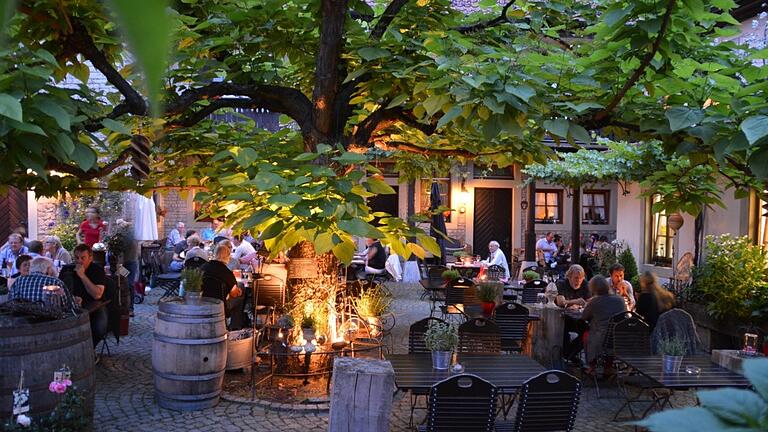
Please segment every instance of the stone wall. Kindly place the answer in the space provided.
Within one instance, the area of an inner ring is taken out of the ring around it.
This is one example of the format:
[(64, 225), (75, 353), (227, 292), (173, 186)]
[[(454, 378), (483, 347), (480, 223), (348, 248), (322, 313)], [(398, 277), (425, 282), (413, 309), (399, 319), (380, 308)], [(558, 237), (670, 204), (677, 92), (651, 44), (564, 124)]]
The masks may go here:
[(57, 221), (59, 210), (59, 202), (57, 198), (44, 197), (37, 199), (37, 228), (38, 238), (42, 238), (47, 235), (51, 227), (53, 227)]

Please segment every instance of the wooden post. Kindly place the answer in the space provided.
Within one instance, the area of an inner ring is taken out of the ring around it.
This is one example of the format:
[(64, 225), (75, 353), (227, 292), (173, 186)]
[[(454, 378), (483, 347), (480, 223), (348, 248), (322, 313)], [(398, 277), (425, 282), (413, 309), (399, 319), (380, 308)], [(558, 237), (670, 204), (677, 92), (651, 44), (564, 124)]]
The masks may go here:
[(393, 393), (395, 389), (394, 371), (389, 361), (341, 357), (335, 359), (333, 370), (333, 384), (330, 407), (329, 432), (384, 432), (389, 430), (389, 424), (393, 401)]

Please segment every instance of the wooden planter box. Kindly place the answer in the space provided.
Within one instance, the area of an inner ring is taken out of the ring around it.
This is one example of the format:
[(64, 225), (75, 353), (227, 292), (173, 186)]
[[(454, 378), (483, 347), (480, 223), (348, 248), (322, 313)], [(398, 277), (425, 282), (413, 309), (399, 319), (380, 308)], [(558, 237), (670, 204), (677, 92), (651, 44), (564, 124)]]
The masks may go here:
[[(704, 350), (710, 352), (715, 349), (741, 349), (741, 340), (745, 331), (751, 324), (740, 322), (734, 319), (718, 320), (713, 318), (707, 311), (706, 306), (699, 304), (689, 302), (683, 305), (683, 309), (692, 315)], [(768, 324), (765, 324), (760, 327), (764, 334), (768, 334)]]

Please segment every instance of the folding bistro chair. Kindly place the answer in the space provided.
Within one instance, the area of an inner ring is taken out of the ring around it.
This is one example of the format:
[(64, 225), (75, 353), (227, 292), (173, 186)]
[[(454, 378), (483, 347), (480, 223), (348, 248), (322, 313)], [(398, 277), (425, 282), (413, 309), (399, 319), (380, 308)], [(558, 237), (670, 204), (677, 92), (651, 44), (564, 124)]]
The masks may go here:
[(529, 309), (518, 303), (507, 302), (496, 307), (494, 311), (494, 320), (500, 329), (501, 337), (501, 351), (510, 352), (520, 353), (528, 334), (529, 314)]
[(498, 281), (505, 276), (505, 272), (503, 267), (499, 265), (492, 265), (487, 268), (485, 273), (487, 281)]
[(446, 283), (441, 274), (448, 268), (444, 266), (430, 266), (427, 270), (427, 274), (426, 278), (421, 279), (420, 282), (425, 291), (421, 294), (420, 300), (427, 298), (431, 301), (430, 317), (434, 313), (436, 302), (442, 299), (442, 293), (445, 291)]
[(541, 373), (525, 381), (520, 390), (516, 418), (511, 422), (497, 422), (495, 430), (501, 432), (552, 431), (571, 431), (575, 423), (582, 385), (578, 379), (567, 373), (557, 370), (549, 370)]
[(483, 318), (473, 318), (462, 324), (458, 327), (459, 339), (459, 343), (457, 348), (457, 352), (462, 353), (485, 354), (501, 354), (501, 334), (499, 328), (494, 321)]
[[(415, 322), (409, 328), (408, 351), (409, 354), (429, 354), (432, 352), (427, 349), (424, 337), (430, 325), (437, 323), (447, 323), (439, 318), (429, 317)], [(417, 407), (419, 396), (427, 396), (428, 392), (411, 391), (410, 398), (410, 409), (409, 426), (413, 426), (413, 418), (415, 410)], [(426, 407), (422, 407), (424, 410)]]
[(181, 280), (181, 272), (168, 272), (163, 265), (162, 260), (163, 250), (160, 249), (152, 253), (151, 257), (151, 261), (153, 272), (154, 287), (164, 288), (164, 292), (161, 299), (179, 294), (179, 288)]
[(271, 317), (270, 322), (274, 322), (276, 308), (284, 306), (285, 300), (285, 282), (277, 276), (269, 274), (262, 274), (261, 276), (254, 279), (252, 283), (253, 287), (252, 309), (254, 312), (254, 318), (255, 321), (260, 311), (263, 311), (265, 316), (264, 325), (267, 325), (267, 317)]
[(467, 318), (466, 307), (479, 305), (475, 294), (474, 283), (467, 279), (460, 279), (446, 287), (444, 304), (440, 307), (442, 314), (442, 319), (446, 321), (457, 318), (462, 322)]
[(544, 281), (540, 280), (534, 280), (529, 282), (528, 282), (523, 286), (522, 297), (522, 303), (526, 304), (530, 304), (538, 302), (538, 294), (543, 292), (547, 285)]
[(441, 432), (445, 431), (468, 432), (493, 432), (495, 423), (496, 411), (497, 387), (489, 382), (477, 376), (469, 374), (462, 374), (448, 378), (433, 385), (429, 393), (426, 424), (419, 426), (418, 431)]

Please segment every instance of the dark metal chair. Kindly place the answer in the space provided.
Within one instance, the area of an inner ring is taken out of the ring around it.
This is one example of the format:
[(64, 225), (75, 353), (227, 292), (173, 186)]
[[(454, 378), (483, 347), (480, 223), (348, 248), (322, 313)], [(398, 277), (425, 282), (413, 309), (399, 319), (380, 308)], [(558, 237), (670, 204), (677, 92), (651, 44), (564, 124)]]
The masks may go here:
[(575, 423), (582, 385), (578, 379), (567, 373), (557, 370), (549, 370), (541, 373), (525, 381), (520, 390), (516, 418), (511, 422), (498, 422), (495, 430), (501, 432), (512, 431), (516, 432), (535, 431), (571, 431)]
[(442, 319), (447, 321), (456, 318), (463, 322), (467, 316), (466, 309), (469, 306), (479, 305), (476, 295), (473, 282), (468, 279), (460, 279), (447, 285), (445, 292), (445, 299), (444, 303), (440, 308), (442, 315)]
[(154, 282), (153, 287), (163, 288), (164, 292), (160, 299), (179, 294), (178, 292), (181, 280), (181, 272), (170, 272), (165, 269), (162, 262), (163, 249), (160, 249), (151, 254), (152, 276)]
[(457, 351), (461, 353), (488, 354), (501, 354), (501, 336), (500, 329), (494, 321), (483, 318), (473, 318), (462, 324), (458, 327), (459, 339)]
[(208, 262), (205, 258), (197, 256), (195, 256), (184, 261), (184, 268), (189, 269), (196, 268), (200, 268)]
[(498, 325), (501, 336), (501, 350), (507, 352), (514, 352), (518, 353), (522, 351), (522, 347), (527, 337), (528, 332), (529, 314), (529, 310), (519, 303), (507, 302), (496, 307), (494, 311), (494, 321)]
[(538, 299), (538, 294), (543, 292), (547, 285), (544, 281), (540, 280), (534, 280), (529, 282), (528, 282), (523, 286), (522, 295), (522, 303), (526, 304), (536, 303)]
[(463, 374), (448, 378), (433, 385), (429, 393), (426, 423), (418, 428), (419, 431), (439, 432), (445, 431), (470, 432), (492, 432), (494, 428), (496, 412), (497, 388), (489, 382), (479, 377), (469, 374)]
[[(427, 349), (424, 336), (429, 326), (435, 323), (446, 323), (445, 321), (434, 317), (428, 317), (415, 322), (409, 328), (408, 353), (411, 354), (428, 354), (432, 352)], [(411, 391), (409, 427), (413, 425), (413, 416), (418, 403), (418, 398), (421, 396), (427, 396), (428, 392)], [(425, 405), (419, 409), (426, 409)]]
[(425, 279), (421, 279), (420, 283), (424, 289), (420, 299), (424, 299), (428, 298), (431, 303), (430, 317), (434, 313), (436, 302), (442, 299), (442, 295), (446, 287), (446, 283), (442, 275), (444, 271), (448, 270), (448, 268), (444, 266), (431, 266), (427, 268), (427, 275)]
[(485, 273), (487, 281), (498, 281), (505, 276), (505, 272), (503, 267), (498, 265), (492, 265), (487, 268)]
[(275, 275), (267, 274), (263, 274), (252, 281), (253, 293), (253, 297), (252, 302), (255, 320), (260, 311), (263, 311), (265, 315), (265, 326), (267, 321), (266, 316), (272, 316), (270, 321), (274, 322), (275, 312), (276, 309), (283, 306), (285, 302), (285, 281)]

